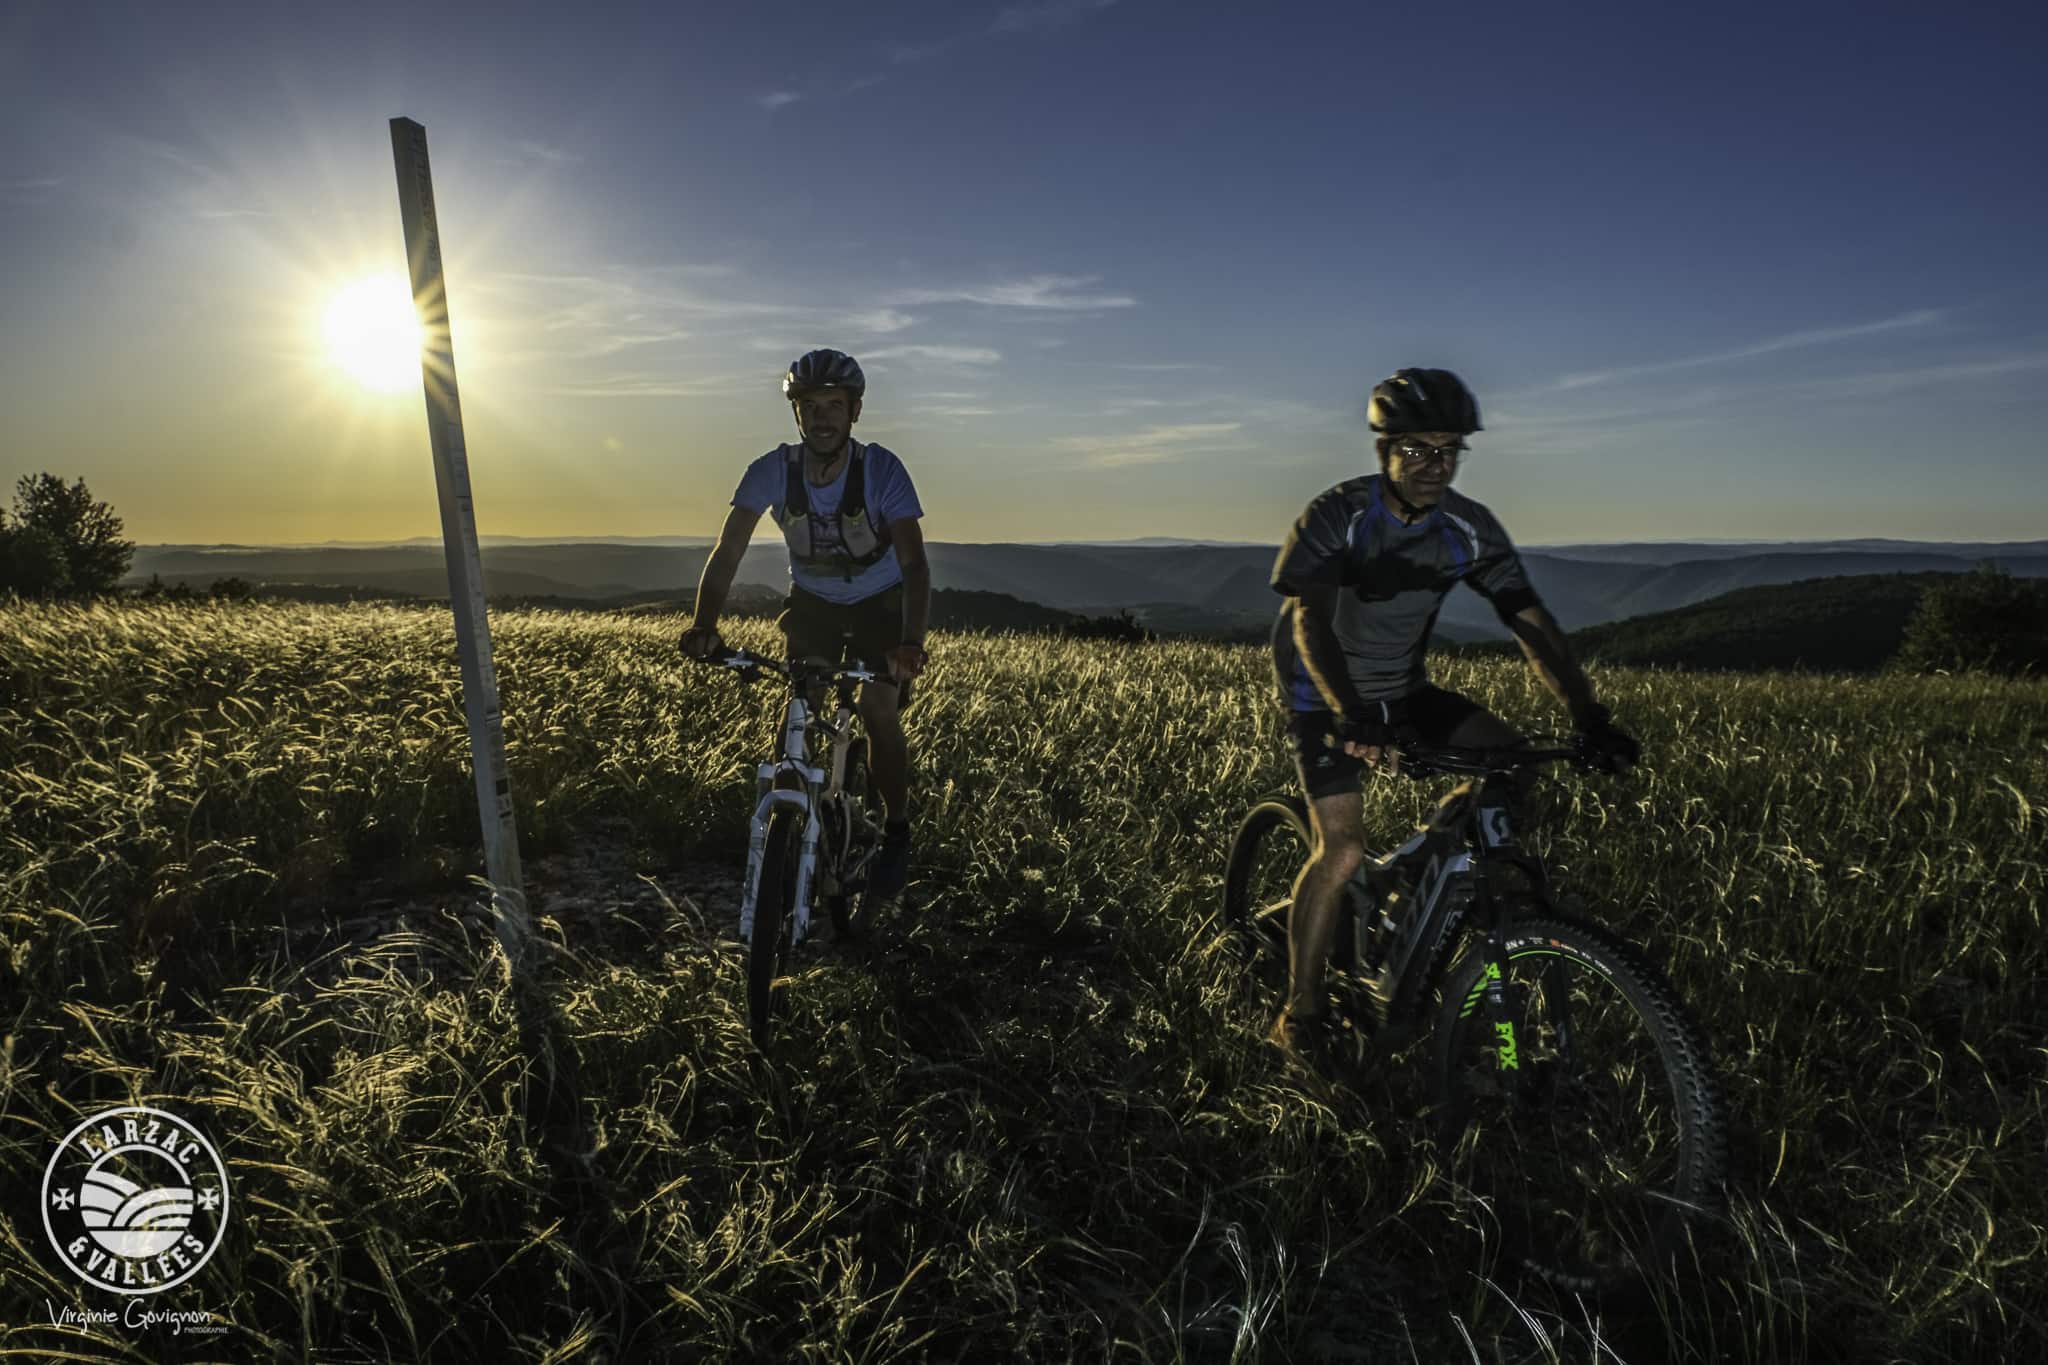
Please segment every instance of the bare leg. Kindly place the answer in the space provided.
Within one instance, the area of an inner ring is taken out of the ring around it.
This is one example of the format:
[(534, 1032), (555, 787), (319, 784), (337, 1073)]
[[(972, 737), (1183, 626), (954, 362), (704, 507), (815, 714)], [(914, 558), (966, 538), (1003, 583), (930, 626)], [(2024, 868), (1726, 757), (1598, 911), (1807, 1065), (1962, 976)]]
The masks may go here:
[(1324, 972), (1332, 942), (1342, 888), (1363, 861), (1362, 796), (1357, 790), (1316, 798), (1309, 804), (1315, 849), (1297, 880), (1289, 922), (1290, 974), (1288, 1014), (1298, 1017), (1323, 1014), (1325, 1007)]
[(874, 787), (884, 803), (887, 821), (908, 820), (908, 791), (909, 757), (907, 740), (898, 709), (898, 690), (894, 685), (862, 684), (857, 704), (869, 740), (870, 772)]

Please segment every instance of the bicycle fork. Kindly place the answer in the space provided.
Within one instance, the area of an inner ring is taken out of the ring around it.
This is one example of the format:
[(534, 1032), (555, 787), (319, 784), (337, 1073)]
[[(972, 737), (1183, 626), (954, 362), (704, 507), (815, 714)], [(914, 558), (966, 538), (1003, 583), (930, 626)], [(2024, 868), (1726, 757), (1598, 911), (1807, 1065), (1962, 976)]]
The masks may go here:
[[(1571, 1015), (1568, 980), (1554, 954), (1538, 954), (1547, 958), (1536, 986), (1507, 977), (1507, 951), (1503, 929), (1496, 925), (1485, 941), (1486, 964), (1477, 993), (1482, 1016), (1492, 1029), (1487, 1041), (1495, 1060), (1495, 1073), (1510, 1099), (1520, 1098), (1528, 1089), (1546, 1084), (1546, 1079), (1560, 1070), (1569, 1075), (1576, 1066), (1576, 1034)], [(1539, 989), (1542, 1001), (1541, 1010), (1549, 1031), (1543, 1058), (1532, 1057), (1528, 1050), (1536, 1041), (1532, 1018)]]
[(803, 813), (805, 820), (796, 868), (792, 870), (796, 878), (793, 897), (794, 917), (792, 944), (804, 942), (808, 928), (809, 885), (819, 839), (819, 825), (815, 808), (804, 790), (772, 786), (776, 765), (762, 765), (760, 771), (762, 789), (750, 825), (748, 861), (740, 911), (740, 939), (751, 943), (771, 815), (776, 806), (793, 806)]
[(1488, 958), (1481, 980), (1483, 1016), (1492, 1026), (1491, 1046), (1495, 1059), (1497, 1073), (1510, 1084), (1510, 1090), (1517, 1089), (1521, 1071), (1521, 1045), (1525, 1032), (1527, 993), (1521, 983), (1509, 981), (1506, 976), (1506, 945), (1497, 927), (1486, 939), (1484, 950)]

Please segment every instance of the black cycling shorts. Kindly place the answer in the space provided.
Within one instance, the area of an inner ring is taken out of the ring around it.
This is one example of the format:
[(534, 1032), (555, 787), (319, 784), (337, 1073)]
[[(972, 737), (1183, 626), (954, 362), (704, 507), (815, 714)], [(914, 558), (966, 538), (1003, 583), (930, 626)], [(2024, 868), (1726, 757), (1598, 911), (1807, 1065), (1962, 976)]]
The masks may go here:
[(863, 667), (877, 674), (877, 684), (898, 689), (898, 708), (908, 705), (911, 683), (897, 684), (890, 680), (887, 653), (903, 643), (902, 588), (899, 584), (868, 598), (849, 604), (833, 603), (793, 585), (776, 624), (786, 636), (789, 658), (793, 661), (815, 656), (837, 664), (844, 650)]
[[(1365, 761), (1348, 755), (1335, 741), (1336, 727), (1334, 714), (1326, 710), (1291, 712), (1286, 728), (1294, 743), (1297, 768), (1303, 789), (1311, 800), (1358, 789)], [(1477, 715), (1496, 720), (1484, 707), (1457, 693), (1428, 684), (1403, 699), (1407, 723), (1425, 745), (1450, 746), (1460, 728)]]

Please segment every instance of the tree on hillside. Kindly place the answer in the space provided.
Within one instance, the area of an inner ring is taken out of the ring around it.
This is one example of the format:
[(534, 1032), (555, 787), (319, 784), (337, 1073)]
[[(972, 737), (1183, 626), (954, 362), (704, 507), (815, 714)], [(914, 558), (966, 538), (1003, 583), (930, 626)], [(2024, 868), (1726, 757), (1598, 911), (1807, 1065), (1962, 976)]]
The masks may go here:
[(46, 531), (37, 527), (9, 526), (5, 511), (0, 509), (0, 591), (35, 597), (49, 596), (63, 592), (69, 585), (69, 566), (60, 543)]
[(1989, 560), (1967, 574), (1958, 574), (1927, 589), (1907, 627), (1896, 661), (1899, 667), (1918, 672), (1976, 670), (2005, 674), (2048, 672), (2048, 583), (2017, 579)]
[(137, 600), (155, 601), (192, 602), (198, 600), (198, 592), (189, 581), (166, 585), (159, 574), (153, 573), (147, 583), (134, 590)]
[(12, 520), (0, 516), (0, 587), (25, 595), (94, 594), (112, 591), (130, 566), (135, 544), (121, 538), (123, 523), (107, 504), (93, 499), (82, 477), (69, 486), (53, 474), (23, 476), (17, 484)]
[(1125, 607), (1117, 615), (1083, 618), (1065, 626), (1061, 632), (1071, 638), (1105, 640), (1129, 644), (1149, 642), (1156, 637)]

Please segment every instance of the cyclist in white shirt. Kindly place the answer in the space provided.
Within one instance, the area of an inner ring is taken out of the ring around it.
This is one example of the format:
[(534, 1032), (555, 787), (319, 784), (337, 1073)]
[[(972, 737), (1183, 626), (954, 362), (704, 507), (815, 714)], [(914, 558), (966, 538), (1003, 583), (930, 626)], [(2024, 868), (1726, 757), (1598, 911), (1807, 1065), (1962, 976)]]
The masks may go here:
[(827, 348), (802, 355), (790, 368), (783, 381), (802, 440), (770, 451), (751, 462), (732, 497), (732, 506), (700, 580), (693, 617), (680, 642), (684, 654), (708, 659), (722, 646), (715, 627), (740, 562), (764, 511), (783, 531), (790, 553), (791, 590), (779, 621), (792, 661), (813, 655), (837, 661), (844, 646), (879, 679), (862, 687), (857, 703), (869, 741), (872, 781), (886, 808), (885, 837), (869, 878), (869, 894), (887, 900), (900, 895), (907, 880), (910, 854), (908, 742), (900, 719), (912, 682), (928, 661), (924, 645), (932, 582), (921, 530), (922, 508), (910, 476), (893, 451), (851, 438), (865, 396), (865, 377), (853, 357)]

